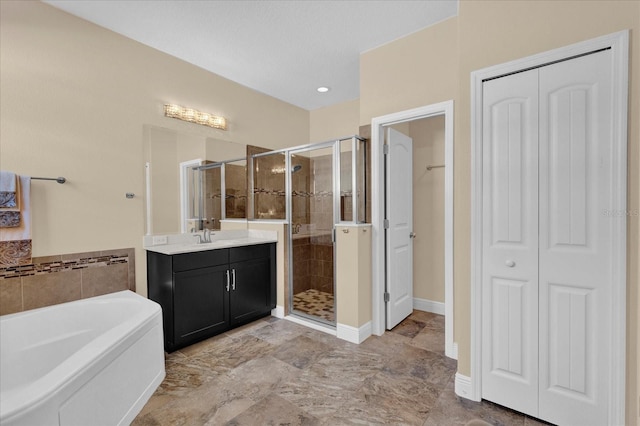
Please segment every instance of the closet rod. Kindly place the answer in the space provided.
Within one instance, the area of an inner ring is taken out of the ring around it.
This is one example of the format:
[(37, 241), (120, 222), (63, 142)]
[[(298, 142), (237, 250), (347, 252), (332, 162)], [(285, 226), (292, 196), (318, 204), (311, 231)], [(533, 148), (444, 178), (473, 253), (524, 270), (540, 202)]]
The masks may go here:
[(40, 180), (48, 180), (55, 181), (60, 184), (64, 184), (66, 182), (66, 178), (62, 177), (53, 178), (41, 177), (31, 177), (32, 181), (33, 179)]
[(430, 171), (435, 168), (443, 168), (446, 166), (444, 165), (428, 165), (426, 169), (429, 171)]

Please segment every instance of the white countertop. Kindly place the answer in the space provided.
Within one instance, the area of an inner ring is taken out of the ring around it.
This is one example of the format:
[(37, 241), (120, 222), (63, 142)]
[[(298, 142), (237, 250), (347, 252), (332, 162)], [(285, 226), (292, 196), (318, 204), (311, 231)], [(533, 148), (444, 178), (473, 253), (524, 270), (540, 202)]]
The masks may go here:
[[(196, 235), (202, 235), (202, 232), (197, 233), (179, 234), (155, 235), (148, 235), (143, 237), (143, 248), (146, 250), (168, 255), (172, 255), (186, 253), (235, 247), (277, 242), (277, 231), (241, 230), (234, 230), (232, 231), (216, 231), (212, 232), (211, 237), (212, 242), (208, 243), (197, 243)], [(157, 243), (159, 240), (166, 240), (166, 243)]]

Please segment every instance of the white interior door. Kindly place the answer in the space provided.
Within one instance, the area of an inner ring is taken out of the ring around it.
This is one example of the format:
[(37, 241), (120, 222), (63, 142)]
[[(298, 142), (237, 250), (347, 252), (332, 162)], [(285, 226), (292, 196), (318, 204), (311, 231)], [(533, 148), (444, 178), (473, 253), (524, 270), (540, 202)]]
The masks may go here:
[(609, 50), (540, 68), (540, 301), (540, 417), (558, 424), (607, 425), (610, 389), (611, 323), (613, 315), (611, 300), (613, 284), (610, 272), (613, 267), (612, 251), (613, 221), (603, 213), (613, 206), (613, 166), (611, 50)]
[(391, 128), (387, 128), (386, 140), (389, 147), (386, 157), (386, 209), (389, 226), (387, 230), (387, 291), (389, 295), (389, 300), (386, 304), (386, 323), (387, 329), (391, 329), (412, 313), (413, 307), (413, 241), (412, 164), (412, 139), (405, 135)]
[(612, 283), (614, 222), (604, 214), (614, 206), (614, 183), (611, 51), (607, 50), (483, 83), (483, 138), (482, 365), (482, 397), (557, 424), (603, 425), (608, 423), (611, 382)]
[(482, 397), (517, 410), (535, 416), (538, 410), (538, 152), (538, 69), (488, 81), (483, 86), (483, 193), (482, 336)]

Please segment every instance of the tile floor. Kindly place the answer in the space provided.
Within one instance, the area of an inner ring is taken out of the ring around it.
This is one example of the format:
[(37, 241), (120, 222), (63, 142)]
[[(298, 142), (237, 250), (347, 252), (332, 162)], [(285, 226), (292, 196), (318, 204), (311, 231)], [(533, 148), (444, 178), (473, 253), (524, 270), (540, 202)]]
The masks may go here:
[(415, 310), (412, 315), (391, 331), (381, 336), (372, 336), (360, 345), (352, 344), (329, 335), (291, 322), (270, 317), (166, 355), (166, 378), (135, 420), (132, 425), (412, 425), (464, 425), (479, 418), (492, 425), (515, 425), (528, 426), (545, 424), (524, 415), (488, 402), (476, 403), (458, 398), (454, 392), (454, 375), (457, 362), (444, 356), (444, 320), (442, 316)]
[(334, 307), (334, 298), (332, 294), (314, 289), (311, 289), (298, 293), (293, 296), (293, 309), (304, 313), (318, 317), (331, 322), (335, 322)]

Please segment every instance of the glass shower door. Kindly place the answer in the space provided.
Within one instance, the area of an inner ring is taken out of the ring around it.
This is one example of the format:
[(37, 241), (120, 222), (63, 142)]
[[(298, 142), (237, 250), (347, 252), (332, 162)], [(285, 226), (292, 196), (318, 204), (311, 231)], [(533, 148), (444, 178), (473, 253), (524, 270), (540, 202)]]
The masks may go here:
[(334, 252), (333, 233), (335, 220), (334, 173), (334, 144), (327, 144), (319, 146), (291, 151), (289, 165), (291, 200), (290, 230), (291, 246), (291, 266), (290, 307), (291, 313), (335, 326), (335, 301)]

